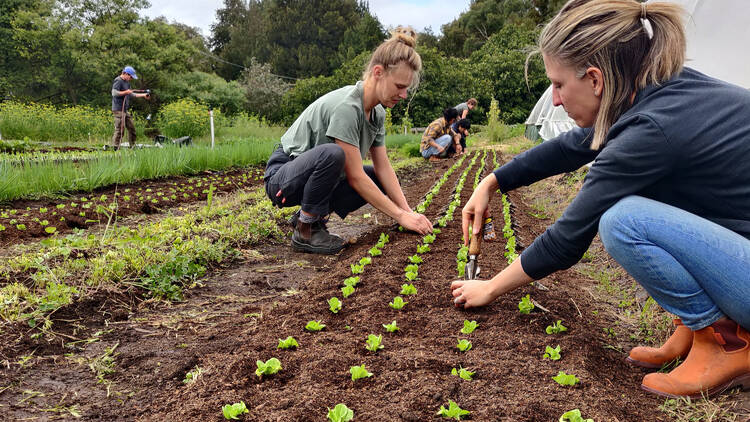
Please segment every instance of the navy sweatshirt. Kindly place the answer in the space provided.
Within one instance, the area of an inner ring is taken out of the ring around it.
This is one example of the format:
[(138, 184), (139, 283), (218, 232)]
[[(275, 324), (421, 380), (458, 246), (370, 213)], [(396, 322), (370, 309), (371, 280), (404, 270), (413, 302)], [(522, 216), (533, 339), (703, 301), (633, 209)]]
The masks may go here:
[(618, 201), (629, 195), (639, 195), (677, 207), (712, 221), (750, 239), (750, 91), (707, 76), (690, 68), (684, 68), (680, 74), (660, 86), (649, 86), (637, 94), (631, 108), (622, 115), (610, 129), (605, 146), (597, 152), (589, 149), (593, 134), (591, 129), (575, 129), (543, 143), (517, 156), (494, 172), (502, 193), (525, 186), (550, 176), (575, 170), (588, 163), (594, 161), (577, 196), (559, 219), (531, 244), (521, 255), (523, 270), (534, 279), (539, 279), (555, 271), (571, 267), (583, 256), (597, 232), (601, 215)]

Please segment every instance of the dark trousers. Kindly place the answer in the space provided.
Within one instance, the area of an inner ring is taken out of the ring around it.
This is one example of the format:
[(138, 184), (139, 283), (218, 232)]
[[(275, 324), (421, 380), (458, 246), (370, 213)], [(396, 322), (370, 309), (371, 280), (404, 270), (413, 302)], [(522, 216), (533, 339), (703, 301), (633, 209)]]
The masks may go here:
[(129, 147), (134, 148), (136, 141), (136, 132), (131, 115), (129, 113), (120, 111), (113, 111), (114, 117), (114, 127), (115, 129), (112, 140), (112, 147), (119, 148), (125, 127), (128, 132)]
[[(332, 143), (317, 146), (293, 158), (286, 155), (280, 146), (272, 154), (267, 164), (264, 179), (266, 192), (270, 200), (278, 207), (287, 207), (301, 205), (302, 210), (311, 214), (323, 216), (335, 211), (342, 219), (351, 212), (358, 209), (367, 203), (349, 184), (347, 180), (341, 178), (345, 162), (345, 153), (340, 146)], [(376, 184), (382, 193), (383, 188), (376, 176), (372, 166), (364, 166), (364, 171)], [(277, 198), (276, 193), (281, 189), (282, 195)], [(285, 202), (281, 203), (283, 197)]]

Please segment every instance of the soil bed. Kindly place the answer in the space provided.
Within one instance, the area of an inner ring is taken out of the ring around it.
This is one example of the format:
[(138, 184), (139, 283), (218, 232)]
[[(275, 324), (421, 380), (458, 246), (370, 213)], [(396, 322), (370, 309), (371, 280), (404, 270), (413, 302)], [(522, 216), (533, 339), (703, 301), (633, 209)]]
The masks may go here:
[[(579, 407), (584, 417), (602, 421), (667, 420), (657, 407), (663, 401), (638, 389), (644, 372), (624, 364), (620, 353), (607, 346), (606, 323), (593, 315), (597, 305), (583, 288), (592, 282), (572, 271), (562, 271), (540, 281), (550, 290), (527, 286), (480, 310), (463, 311), (453, 307), (448, 284), (457, 277), (456, 256), (461, 239), (460, 206), (419, 267), (418, 294), (404, 298), (409, 302), (400, 312), (387, 305), (401, 289), (407, 257), (414, 254), (421, 236), (400, 232), (372, 221), (392, 221), (369, 209), (362, 209), (350, 218), (359, 226), (357, 242), (334, 257), (294, 253), (287, 245), (266, 245), (233, 265), (214, 272), (201, 287), (190, 292), (185, 302), (168, 306), (147, 302), (130, 312), (132, 298), (103, 296), (59, 311), (53, 328), (67, 337), (51, 345), (42, 339), (30, 340), (17, 326), (10, 337), (22, 340), (0, 347), (0, 357), (10, 363), (0, 369), (0, 412), (13, 418), (52, 416), (46, 409), (58, 406), (54, 416), (69, 416), (72, 406), (88, 420), (221, 421), (221, 405), (244, 401), (250, 411), (243, 420), (264, 421), (323, 421), (327, 410), (342, 402), (355, 411), (355, 421), (397, 420), (412, 421), (439, 420), (436, 411), (450, 399), (471, 412), (470, 421), (556, 421), (566, 411)], [(332, 315), (326, 302), (329, 297), (342, 297), (339, 289), (350, 272), (350, 264), (358, 262), (376, 242), (383, 231), (391, 240), (366, 268), (353, 295), (343, 300), (343, 310)], [(491, 203), (499, 240), (484, 244), (479, 262), (484, 279), (506, 266), (499, 195)], [(527, 245), (547, 224), (531, 217), (518, 192), (510, 194), (515, 231), (520, 244)], [(409, 203), (414, 206), (452, 162), (447, 160), (433, 168), (438, 171), (421, 171), (413, 182), (403, 183)], [(442, 214), (468, 158), (443, 186), (425, 213), (433, 222)], [(113, 348), (114, 370), (99, 384), (89, 365), (108, 351)], [(256, 360), (278, 357), (284, 369), (277, 375), (261, 378), (255, 376)], [(526, 293), (548, 310), (520, 315), (517, 304)], [(577, 375), (582, 382), (574, 387), (562, 387), (551, 379), (560, 371)], [(364, 348), (367, 334), (382, 334), (385, 348), (373, 354)], [(351, 382), (349, 367), (364, 364), (374, 377)], [(301, 343), (297, 351), (276, 350), (278, 340), (292, 335)], [(472, 382), (451, 375), (452, 368), (461, 366), (477, 372)], [(544, 328), (559, 319), (569, 328), (565, 334), (547, 335)], [(461, 205), (469, 198), (478, 162), (469, 174), (461, 194)], [(562, 360), (542, 360), (545, 347), (560, 345)], [(317, 334), (303, 330), (309, 320), (321, 320), (328, 326)], [(204, 371), (193, 384), (182, 384), (186, 373), (197, 366)], [(479, 327), (470, 335), (459, 334), (465, 319), (478, 321)], [(455, 346), (459, 338), (472, 340), (473, 348), (462, 354)], [(401, 330), (387, 334), (382, 325), (396, 320)], [(70, 345), (68, 337), (96, 340)], [(24, 356), (31, 355), (28, 366), (15, 364)], [(485, 174), (492, 168), (490, 156), (486, 157)], [(29, 397), (28, 390), (44, 393)]]

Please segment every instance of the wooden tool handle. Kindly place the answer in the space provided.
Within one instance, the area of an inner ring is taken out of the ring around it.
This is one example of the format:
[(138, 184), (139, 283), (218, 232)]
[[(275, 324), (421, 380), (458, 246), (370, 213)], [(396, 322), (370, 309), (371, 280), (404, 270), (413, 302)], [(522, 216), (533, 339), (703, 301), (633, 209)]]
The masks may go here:
[(475, 235), (472, 232), (469, 249), (469, 255), (478, 255), (480, 254), (480, 250), (481, 242), (483, 235), (481, 229), (480, 232)]

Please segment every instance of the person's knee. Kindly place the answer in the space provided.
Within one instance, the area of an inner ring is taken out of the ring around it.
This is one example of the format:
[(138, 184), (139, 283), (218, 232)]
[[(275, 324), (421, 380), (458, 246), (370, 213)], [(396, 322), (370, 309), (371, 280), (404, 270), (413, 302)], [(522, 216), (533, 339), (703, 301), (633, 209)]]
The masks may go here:
[(345, 163), (346, 157), (345, 153), (342, 147), (336, 144), (332, 143), (318, 146), (317, 148), (320, 148), (320, 155), (321, 161), (324, 161), (338, 168), (343, 168)]
[(627, 196), (608, 209), (600, 218), (598, 229), (601, 240), (607, 250), (616, 247), (623, 238), (623, 235), (631, 231), (633, 224), (633, 216), (637, 214), (642, 207), (639, 204), (643, 198), (636, 196)]

